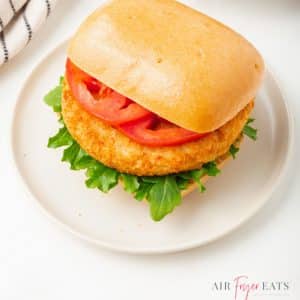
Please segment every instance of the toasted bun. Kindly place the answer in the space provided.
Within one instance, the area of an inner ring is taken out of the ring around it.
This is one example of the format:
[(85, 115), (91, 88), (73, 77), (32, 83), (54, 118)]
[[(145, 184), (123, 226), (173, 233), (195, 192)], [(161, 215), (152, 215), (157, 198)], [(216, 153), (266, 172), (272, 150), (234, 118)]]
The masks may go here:
[(241, 36), (217, 21), (173, 0), (149, 0), (145, 1), (131, 0), (113, 0), (94, 12), (81, 26), (70, 42), (68, 50), (68, 56), (77, 66), (108, 86), (164, 118), (184, 128), (200, 133), (213, 131), (223, 125), (232, 118), (253, 99), (262, 80), (264, 71), (264, 64), (262, 58), (254, 47)]

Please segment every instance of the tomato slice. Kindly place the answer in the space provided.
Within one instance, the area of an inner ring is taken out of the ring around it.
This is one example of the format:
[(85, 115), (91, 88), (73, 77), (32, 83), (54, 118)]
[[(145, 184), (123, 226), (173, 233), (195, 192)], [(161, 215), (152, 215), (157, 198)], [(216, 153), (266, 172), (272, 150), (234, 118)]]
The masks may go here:
[(135, 122), (135, 123), (121, 125), (118, 127), (121, 132), (126, 135), (133, 140), (140, 144), (152, 147), (158, 147), (175, 146), (194, 141), (198, 140), (208, 134), (200, 134), (184, 129), (172, 124), (167, 121), (157, 117), (149, 117), (149, 118)]
[(138, 120), (154, 114), (135, 103), (126, 97), (121, 95), (120, 94), (101, 83), (78, 68), (68, 59), (66, 66), (66, 77), (73, 95), (86, 111), (95, 116), (105, 121), (111, 125), (118, 125), (136, 121)]

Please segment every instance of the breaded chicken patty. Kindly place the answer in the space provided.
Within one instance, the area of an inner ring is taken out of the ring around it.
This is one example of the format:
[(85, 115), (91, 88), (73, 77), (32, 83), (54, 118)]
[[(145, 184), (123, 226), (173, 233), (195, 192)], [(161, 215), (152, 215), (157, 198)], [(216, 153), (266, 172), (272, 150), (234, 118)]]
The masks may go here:
[(201, 139), (197, 141), (178, 146), (166, 147), (148, 147), (137, 143), (126, 136), (116, 129), (97, 118), (91, 115), (84, 110), (73, 96), (66, 82), (64, 85), (62, 101), (62, 113), (64, 121), (71, 135), (87, 153), (97, 160), (110, 167), (125, 173), (143, 176), (165, 175), (199, 168), (203, 163), (210, 162), (227, 153), (231, 145), (239, 138), (253, 108), (254, 102), (249, 103), (237, 116), (220, 128)]

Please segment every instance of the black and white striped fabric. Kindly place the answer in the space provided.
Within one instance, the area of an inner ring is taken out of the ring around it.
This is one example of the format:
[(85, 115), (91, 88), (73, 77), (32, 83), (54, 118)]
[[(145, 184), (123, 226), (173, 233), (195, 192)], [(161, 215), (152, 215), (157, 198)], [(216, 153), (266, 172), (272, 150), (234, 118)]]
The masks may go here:
[(58, 0), (0, 0), (0, 66), (11, 59), (23, 49), (30, 41), (35, 33), (51, 13), (57, 1)]

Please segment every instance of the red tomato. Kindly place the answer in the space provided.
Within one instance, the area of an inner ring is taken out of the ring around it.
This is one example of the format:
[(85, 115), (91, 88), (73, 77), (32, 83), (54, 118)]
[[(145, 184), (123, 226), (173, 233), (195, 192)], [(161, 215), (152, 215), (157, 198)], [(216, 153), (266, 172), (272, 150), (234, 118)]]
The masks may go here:
[(146, 117), (152, 115), (152, 113), (136, 103), (114, 91), (87, 74), (78, 68), (68, 59), (66, 67), (66, 77), (73, 95), (86, 111), (112, 125), (117, 125), (135, 121)]
[(174, 146), (183, 144), (189, 142), (196, 141), (208, 134), (200, 134), (184, 129), (172, 124), (167, 121), (157, 117), (149, 117), (149, 118), (142, 120), (129, 124), (123, 124), (118, 127), (121, 132), (135, 141), (140, 144), (152, 147), (157, 147)]

